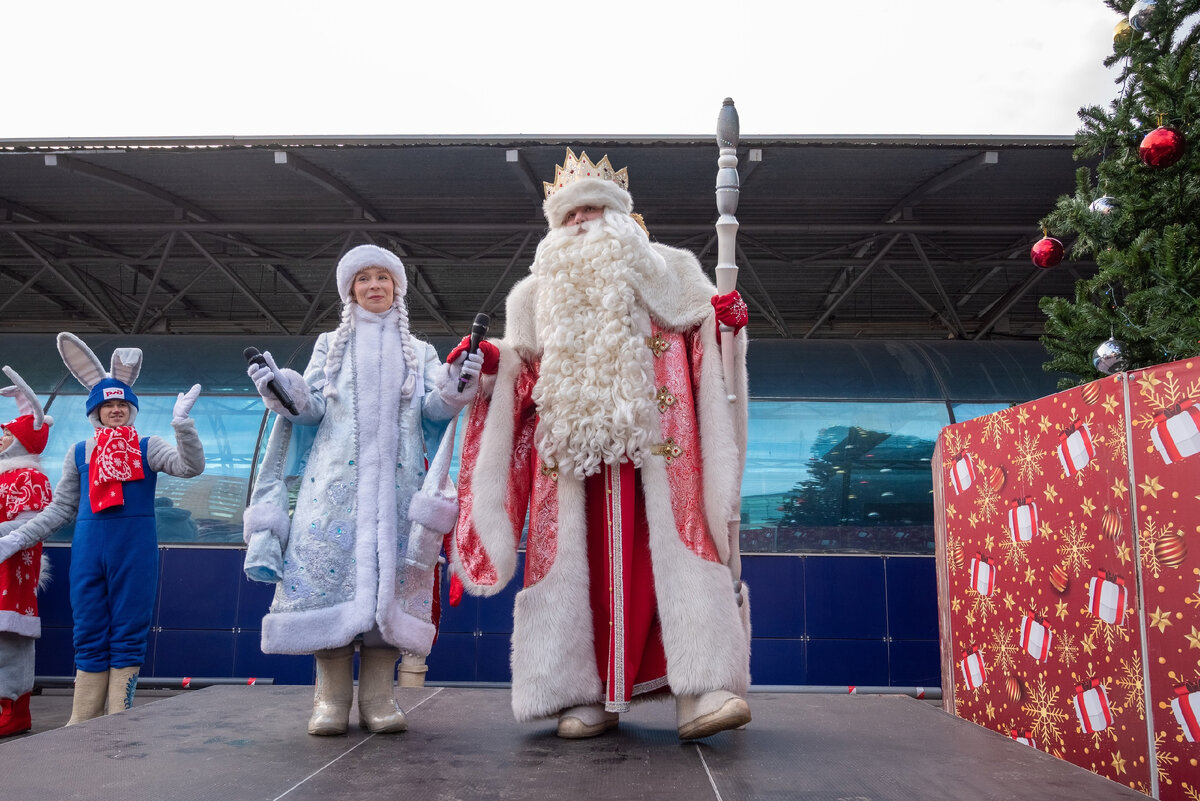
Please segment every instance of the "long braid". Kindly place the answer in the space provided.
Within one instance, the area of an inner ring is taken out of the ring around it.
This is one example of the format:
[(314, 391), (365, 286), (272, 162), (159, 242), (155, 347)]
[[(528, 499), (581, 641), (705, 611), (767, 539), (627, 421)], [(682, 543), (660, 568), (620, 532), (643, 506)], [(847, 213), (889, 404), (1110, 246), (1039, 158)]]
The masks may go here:
[(342, 309), (340, 325), (337, 329), (324, 367), (326, 382), (323, 393), (327, 399), (334, 399), (339, 396), (335, 388), (336, 379), (341, 370), (345, 350), (350, 338), (353, 328), (353, 314), (350, 302), (345, 302)]
[(412, 344), (409, 329), (408, 309), (403, 297), (398, 295), (393, 305), (398, 311), (398, 325), (402, 346), (406, 370), (405, 379), (401, 389), (401, 399), (411, 399), (417, 388), (417, 381), (421, 380), (423, 392), (423, 372), (417, 358), (417, 354)]

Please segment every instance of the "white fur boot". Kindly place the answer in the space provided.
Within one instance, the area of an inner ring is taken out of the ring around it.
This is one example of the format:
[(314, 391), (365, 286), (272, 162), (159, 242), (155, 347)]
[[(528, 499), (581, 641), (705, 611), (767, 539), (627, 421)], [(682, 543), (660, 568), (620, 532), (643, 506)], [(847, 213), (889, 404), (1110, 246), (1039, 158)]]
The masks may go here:
[(567, 739), (581, 739), (595, 737), (615, 727), (619, 719), (618, 713), (605, 711), (603, 702), (576, 706), (565, 709), (558, 716), (557, 736)]
[(358, 702), (360, 726), (374, 733), (393, 733), (405, 731), (408, 726), (405, 714), (395, 701), (393, 691), (396, 663), (400, 658), (400, 650), (390, 647), (361, 647), (360, 661)]
[(72, 705), (72, 714), (65, 726), (71, 726), (103, 715), (108, 687), (109, 679), (109, 671), (91, 672), (77, 670)]
[(312, 715), (308, 724), (308, 733), (314, 735), (338, 735), (347, 733), (351, 703), (353, 699), (353, 645), (347, 645), (339, 648), (320, 650), (315, 653), (317, 673)]
[(744, 699), (731, 692), (724, 690), (715, 690), (698, 695), (686, 695), (676, 696), (677, 721), (679, 738), (687, 740), (703, 738), (724, 730), (737, 728), (750, 722), (751, 716), (748, 704)]
[(120, 668), (113, 668), (108, 671), (107, 694), (107, 714), (112, 714), (126, 710), (132, 707), (137, 685), (140, 666), (129, 666)]

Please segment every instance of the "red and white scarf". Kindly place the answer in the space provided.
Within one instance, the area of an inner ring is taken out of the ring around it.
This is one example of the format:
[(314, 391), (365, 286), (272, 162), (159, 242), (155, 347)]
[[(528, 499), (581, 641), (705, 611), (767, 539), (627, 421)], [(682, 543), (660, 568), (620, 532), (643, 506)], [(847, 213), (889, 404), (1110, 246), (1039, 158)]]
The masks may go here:
[(93, 514), (108, 508), (123, 506), (123, 482), (144, 479), (144, 473), (137, 431), (131, 426), (123, 426), (114, 428), (96, 428), (95, 443), (89, 462), (89, 498)]

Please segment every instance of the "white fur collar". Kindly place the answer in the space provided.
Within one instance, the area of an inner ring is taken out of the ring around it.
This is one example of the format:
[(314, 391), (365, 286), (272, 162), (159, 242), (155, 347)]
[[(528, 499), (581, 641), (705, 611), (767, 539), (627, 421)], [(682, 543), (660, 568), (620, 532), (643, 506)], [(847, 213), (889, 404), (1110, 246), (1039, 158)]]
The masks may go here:
[(7, 451), (4, 453), (0, 454), (0, 473), (5, 472), (22, 469), (31, 469), (40, 470), (40, 456), (26, 453), (14, 453), (10, 455)]
[[(683, 331), (699, 325), (713, 314), (710, 298), (716, 293), (715, 287), (706, 277), (697, 258), (689, 251), (651, 242), (651, 247), (664, 259), (662, 263), (648, 262), (637, 266), (642, 281), (633, 287), (642, 303), (656, 322), (673, 331)], [(510, 293), (506, 306), (505, 339), (525, 354), (540, 354), (536, 331), (536, 277), (531, 275), (519, 282)]]

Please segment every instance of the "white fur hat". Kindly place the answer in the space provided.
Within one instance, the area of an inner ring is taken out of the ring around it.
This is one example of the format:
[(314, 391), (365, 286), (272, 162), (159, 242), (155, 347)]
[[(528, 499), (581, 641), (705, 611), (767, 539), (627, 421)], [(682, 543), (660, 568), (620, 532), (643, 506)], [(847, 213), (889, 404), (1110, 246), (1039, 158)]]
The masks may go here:
[(404, 297), (406, 293), (407, 283), (404, 267), (401, 261), (394, 253), (375, 245), (367, 244), (357, 246), (346, 252), (338, 262), (336, 273), (337, 286), (340, 298), (349, 304), (353, 299), (352, 281), (358, 272), (369, 267), (380, 267), (388, 270), (394, 280), (397, 297)]
[(591, 205), (603, 208), (610, 208), (629, 215), (633, 208), (633, 202), (630, 194), (612, 181), (598, 178), (585, 178), (568, 184), (555, 192), (543, 201), (543, 208), (546, 219), (552, 229), (561, 228), (566, 213), (578, 207)]

